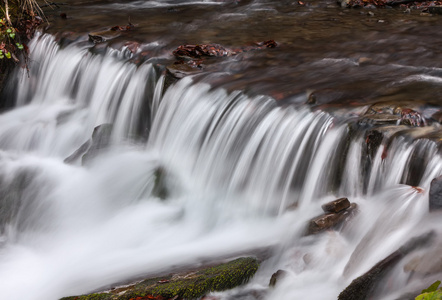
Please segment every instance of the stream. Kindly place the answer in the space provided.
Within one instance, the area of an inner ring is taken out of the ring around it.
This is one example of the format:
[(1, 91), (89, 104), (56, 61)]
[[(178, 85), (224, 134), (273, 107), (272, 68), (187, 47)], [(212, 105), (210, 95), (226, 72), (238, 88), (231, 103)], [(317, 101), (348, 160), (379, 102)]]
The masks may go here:
[[(440, 212), (429, 212), (429, 192), (431, 180), (442, 175), (441, 139), (442, 73), (442, 16), (425, 14), (413, 8), (408, 14), (404, 8), (346, 9), (331, 1), (210, 0), (104, 1), (67, 1), (43, 8), (50, 25), (31, 40), (29, 71), (18, 67), (8, 81), (7, 90), (1, 100), (7, 104), (0, 115), (0, 299), (51, 300), (108, 289), (153, 275), (166, 274), (212, 261), (265, 252), (267, 256), (249, 283), (230, 291), (212, 293), (219, 299), (265, 300), (284, 299), (335, 299), (351, 282), (412, 238), (433, 230), (439, 239), (430, 249), (415, 250), (392, 268), (377, 286), (370, 299), (413, 299), (423, 289), (441, 277), (440, 256), (434, 257), (434, 268), (410, 267), (411, 262), (441, 248)], [(229, 50), (268, 40), (274, 40), (278, 46), (226, 56), (205, 58), (199, 67), (177, 63), (172, 53), (181, 44), (219, 44)], [(320, 205), (344, 196), (357, 205), (359, 212), (338, 229), (306, 236), (306, 226), (311, 219), (323, 213)], [(103, 43), (91, 43), (88, 35), (133, 23), (134, 29), (118, 32)], [(279, 269), (288, 273), (274, 288), (268, 288), (270, 277)], [(162, 173), (165, 195), (157, 194), (158, 170)], [(82, 148), (89, 140), (89, 151)]]

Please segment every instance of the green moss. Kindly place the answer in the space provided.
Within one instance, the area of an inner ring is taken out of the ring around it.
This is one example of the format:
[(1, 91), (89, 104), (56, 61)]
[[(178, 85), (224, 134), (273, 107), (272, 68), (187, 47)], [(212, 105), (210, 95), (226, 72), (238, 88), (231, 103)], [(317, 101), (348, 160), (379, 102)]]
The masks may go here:
[(139, 297), (145, 297), (148, 295), (161, 296), (165, 298), (172, 298), (176, 296), (186, 299), (196, 299), (212, 291), (221, 291), (233, 288), (247, 282), (258, 270), (259, 264), (255, 258), (240, 258), (230, 262), (212, 267), (200, 270), (196, 272), (172, 276), (160, 277), (148, 279), (141, 282), (128, 289), (127, 292), (121, 295), (107, 294), (96, 294), (73, 297), (67, 297), (60, 300), (127, 300)]
[(113, 295), (112, 294), (104, 293), (100, 293), (98, 294), (93, 294), (78, 296), (65, 297), (60, 299), (61, 300), (109, 300), (114, 299)]

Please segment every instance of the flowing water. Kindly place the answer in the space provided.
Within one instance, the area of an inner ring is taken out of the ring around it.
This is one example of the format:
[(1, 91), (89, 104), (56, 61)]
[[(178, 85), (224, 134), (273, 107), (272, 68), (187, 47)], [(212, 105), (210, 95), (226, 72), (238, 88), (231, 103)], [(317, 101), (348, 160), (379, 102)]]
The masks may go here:
[[(177, 40), (164, 31), (135, 32), (133, 37), (167, 35), (144, 45), (152, 58), (134, 62), (133, 55), (124, 47), (96, 47), (80, 36), (75, 42), (64, 43), (52, 35), (40, 35), (31, 42), (30, 74), (20, 69), (10, 82), (13, 92), (7, 97), (11, 107), (0, 115), (0, 299), (48, 300), (100, 290), (151, 274), (167, 273), (222, 258), (253, 254), (267, 248), (268, 255), (257, 274), (247, 286), (217, 295), (223, 299), (255, 299), (258, 290), (264, 299), (335, 299), (349, 283), (406, 242), (409, 238), (440, 227), (438, 214), (428, 214), (428, 192), (431, 180), (442, 174), (442, 164), (437, 135), (441, 131), (437, 123), (421, 128), (406, 128), (390, 136), (371, 154), (367, 153), (366, 132), (371, 127), (358, 123), (359, 116), (373, 101), (397, 99), (408, 93), (410, 99), (426, 101), (428, 115), (438, 110), (436, 96), (441, 87), (440, 60), (430, 65), (437, 51), (427, 44), (428, 54), (418, 60), (401, 50), (397, 56), (377, 49), (394, 42), (382, 39), (383, 33), (376, 31), (370, 38), (377, 41), (367, 53), (361, 53), (361, 46), (349, 41), (339, 54), (329, 52), (339, 41), (311, 53), (292, 52), (289, 47), (227, 59), (208, 71), (184, 78), (169, 86), (160, 63), (165, 50)], [(359, 213), (342, 229), (304, 237), (307, 221), (323, 212), (320, 205), (338, 197), (347, 197), (358, 205)], [(172, 8), (184, 11), (183, 19), (189, 17), (189, 6), (208, 15), (223, 6), (233, 11), (238, 8), (218, 1), (141, 1), (126, 3), (92, 3), (101, 12), (141, 7), (151, 14), (156, 23), (155, 10)], [(374, 299), (399, 299), (407, 291), (414, 292), (437, 276), (411, 278), (404, 270), (405, 258), (378, 288)], [(236, 21), (271, 14), (270, 22), (286, 22), (287, 13), (263, 1), (246, 1), (230, 19)], [(110, 136), (88, 159), (74, 154), (102, 126), (112, 124)], [(288, 270), (288, 275), (273, 289), (267, 289), (270, 276), (279, 269)], [(164, 200), (155, 191), (159, 167), (163, 172), (167, 195)], [(383, 60), (365, 67), (353, 55), (356, 48), (359, 54)], [(309, 83), (317, 97), (318, 105), (304, 105), (310, 94)], [(288, 45), (290, 34), (275, 31), (275, 35)], [(326, 11), (335, 13), (337, 8), (318, 7), (319, 18)], [(291, 14), (301, 17), (312, 12), (301, 8)], [(244, 41), (243, 32), (231, 34)], [(191, 35), (192, 29), (186, 29), (182, 35)], [(206, 38), (220, 34), (212, 31)], [(340, 100), (348, 105), (335, 105)], [(275, 101), (283, 93), (283, 100)], [(289, 58), (300, 58), (296, 63)]]

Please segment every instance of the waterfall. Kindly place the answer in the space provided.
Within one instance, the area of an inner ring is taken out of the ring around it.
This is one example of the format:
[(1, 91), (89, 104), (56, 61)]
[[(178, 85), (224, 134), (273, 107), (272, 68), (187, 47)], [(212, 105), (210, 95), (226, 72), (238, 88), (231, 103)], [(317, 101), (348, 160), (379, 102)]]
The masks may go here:
[[(289, 276), (267, 294), (267, 299), (334, 299), (349, 282), (396, 249), (411, 236), (434, 226), (427, 219), (429, 186), (432, 179), (442, 174), (442, 161), (435, 142), (424, 139), (412, 139), (399, 135), (386, 139), (370, 157), (367, 153), (364, 131), (356, 133), (329, 113), (304, 107), (283, 106), (268, 96), (251, 97), (241, 91), (228, 92), (187, 76), (163, 92), (164, 79), (149, 62), (136, 66), (124, 51), (108, 50), (103, 54), (92, 54), (87, 43), (76, 43), (61, 48), (50, 34), (32, 40), (30, 72), (17, 70), (15, 104), (0, 115), (0, 269), (1, 295), (6, 299), (14, 299), (20, 290), (20, 299), (47, 300), (109, 288), (114, 284), (199, 263), (204, 260), (232, 256), (270, 247), (272, 254), (247, 288), (265, 288), (272, 273), (279, 269), (288, 270)], [(303, 236), (308, 219), (321, 214), (321, 204), (344, 195), (359, 205), (359, 213), (343, 231), (309, 236)], [(109, 143), (86, 162), (67, 163), (65, 159), (89, 142), (96, 126), (112, 123)], [(154, 193), (158, 168), (164, 170), (168, 196), (163, 200)], [(383, 291), (388, 296), (407, 285), (406, 277), (398, 275), (392, 289)], [(419, 185), (423, 193), (410, 185)]]

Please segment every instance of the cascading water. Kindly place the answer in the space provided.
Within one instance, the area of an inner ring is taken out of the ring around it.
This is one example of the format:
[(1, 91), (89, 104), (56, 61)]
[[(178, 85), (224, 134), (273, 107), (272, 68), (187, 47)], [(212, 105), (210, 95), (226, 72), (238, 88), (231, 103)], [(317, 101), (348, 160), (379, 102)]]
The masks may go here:
[[(1, 299), (16, 299), (45, 300), (97, 290), (144, 275), (171, 271), (209, 259), (252, 253), (257, 249), (270, 247), (273, 253), (246, 288), (265, 289), (271, 274), (278, 269), (288, 270), (288, 276), (264, 297), (268, 299), (334, 299), (349, 282), (396, 249), (409, 237), (431, 227), (427, 218), (428, 190), (431, 179), (442, 174), (442, 162), (435, 143), (428, 140), (408, 141), (399, 136), (380, 146), (371, 159), (368, 173), (363, 137), (350, 137), (349, 127), (325, 112), (281, 106), (268, 96), (250, 97), (239, 91), (230, 93), (184, 78), (161, 94), (165, 77), (159, 77), (150, 64), (132, 65), (121, 52), (109, 51), (103, 55), (91, 55), (87, 46), (75, 45), (60, 48), (51, 36), (45, 35), (33, 40), (31, 74), (20, 72), (15, 106), (0, 115), (0, 167), (1, 212), (0, 281)], [(320, 204), (339, 196), (348, 196), (359, 205), (359, 213), (343, 231), (303, 237), (306, 221), (321, 213)], [(90, 138), (95, 126), (112, 123), (111, 143), (81, 167), (79, 160), (69, 165), (63, 161)], [(422, 156), (420, 183), (423, 193), (405, 184), (412, 165), (413, 152)], [(156, 173), (159, 167), (165, 171), (168, 197), (162, 200), (154, 194)], [(397, 297), (393, 294), (407, 285), (405, 275), (397, 275), (389, 287), (382, 290), (382, 297)], [(220, 296), (228, 299), (233, 292), (225, 292)]]

